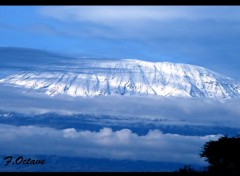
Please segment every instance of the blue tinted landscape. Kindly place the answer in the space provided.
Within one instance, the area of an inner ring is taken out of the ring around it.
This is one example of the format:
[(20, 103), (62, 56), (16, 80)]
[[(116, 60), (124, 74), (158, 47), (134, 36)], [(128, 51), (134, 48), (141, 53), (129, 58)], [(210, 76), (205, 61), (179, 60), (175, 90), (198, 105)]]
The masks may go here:
[[(98, 6), (25, 6), (2, 6), (0, 10), (0, 128), (0, 171), (9, 172), (57, 171), (62, 172), (121, 172), (125, 171), (138, 172), (175, 172), (187, 165), (198, 171), (204, 171), (209, 164), (200, 155), (206, 142), (215, 141), (224, 136), (232, 137), (239, 135), (240, 125), (240, 97), (238, 37), (240, 20), (239, 7), (161, 6), (116, 6), (112, 7)], [(36, 160), (44, 160), (44, 164), (35, 164)]]

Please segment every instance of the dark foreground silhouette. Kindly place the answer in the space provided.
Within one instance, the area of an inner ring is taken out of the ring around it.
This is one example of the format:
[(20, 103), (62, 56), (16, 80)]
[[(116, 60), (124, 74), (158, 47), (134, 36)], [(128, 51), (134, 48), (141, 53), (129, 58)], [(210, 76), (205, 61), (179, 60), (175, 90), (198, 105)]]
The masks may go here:
[(203, 150), (200, 155), (201, 157), (205, 157), (207, 162), (209, 163), (208, 172), (221, 176), (222, 175), (240, 175), (240, 136), (234, 137), (228, 137), (224, 136), (226, 137), (222, 137), (217, 141), (210, 141), (205, 144), (203, 148)]
[(199, 155), (204, 158), (209, 164), (209, 165), (205, 170), (200, 172), (195, 170), (190, 167), (192, 166), (184, 166), (181, 170), (180, 168), (179, 173), (184, 173), (193, 175), (197, 175), (198, 173), (203, 175), (220, 176), (239, 176), (240, 174), (240, 136), (233, 137), (229, 137), (225, 136), (220, 138), (216, 141), (210, 141), (206, 143), (203, 147), (203, 151)]

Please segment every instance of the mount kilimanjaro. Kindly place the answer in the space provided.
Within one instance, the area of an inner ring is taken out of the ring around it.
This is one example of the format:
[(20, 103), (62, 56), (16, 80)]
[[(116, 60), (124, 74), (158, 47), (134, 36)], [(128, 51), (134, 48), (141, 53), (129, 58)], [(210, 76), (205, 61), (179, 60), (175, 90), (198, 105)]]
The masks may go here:
[(78, 61), (69, 63), (65, 63), (53, 70), (44, 69), (44, 71), (40, 70), (21, 71), (20, 73), (15, 73), (0, 79), (0, 86), (6, 86), (22, 87), (47, 94), (51, 96), (62, 94), (73, 96), (78, 96), (121, 95), (125, 96), (136, 95), (154, 95), (169, 96), (192, 97), (219, 98), (228, 98), (226, 99), (240, 97), (240, 84), (236, 82), (232, 79), (202, 67), (192, 65), (163, 62), (150, 62), (130, 59), (116, 60), (99, 60), (83, 59)]

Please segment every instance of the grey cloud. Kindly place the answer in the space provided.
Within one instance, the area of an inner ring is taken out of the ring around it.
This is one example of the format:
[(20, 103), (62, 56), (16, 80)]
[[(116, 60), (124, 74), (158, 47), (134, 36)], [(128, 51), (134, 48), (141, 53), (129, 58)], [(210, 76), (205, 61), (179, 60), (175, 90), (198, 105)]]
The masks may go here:
[(107, 115), (130, 120), (140, 120), (145, 121), (157, 119), (165, 120), (170, 123), (174, 124), (185, 123), (220, 126), (233, 127), (239, 128), (240, 124), (240, 111), (238, 107), (240, 106), (240, 100), (238, 99), (217, 101), (219, 100), (200, 98), (187, 98), (165, 97), (157, 96), (159, 97), (150, 96), (146, 97), (128, 96), (111, 96), (89, 97), (80, 97), (60, 96), (50, 97), (41, 93), (31, 92), (27, 92), (27, 89), (14, 88), (1, 86), (0, 91), (0, 110), (5, 111), (12, 111), (29, 114), (39, 114), (51, 112), (62, 114), (80, 114), (103, 115)]

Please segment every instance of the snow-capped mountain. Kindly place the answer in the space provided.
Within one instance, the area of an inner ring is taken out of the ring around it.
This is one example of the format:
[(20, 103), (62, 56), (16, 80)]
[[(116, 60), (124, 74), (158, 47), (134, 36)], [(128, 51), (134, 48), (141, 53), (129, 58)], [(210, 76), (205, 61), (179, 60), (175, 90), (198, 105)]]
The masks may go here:
[(0, 80), (1, 85), (21, 86), (33, 90), (40, 91), (52, 96), (59, 94), (64, 94), (72, 96), (87, 96), (110, 95), (150, 95), (173, 96), (196, 97), (219, 98), (234, 98), (240, 96), (240, 85), (236, 83), (230, 78), (224, 76), (202, 67), (192, 65), (163, 62), (149, 62), (137, 60), (132, 60), (128, 59), (124, 60), (93, 60), (83, 59), (80, 61), (63, 65), (53, 71), (31, 71), (10, 75)]

